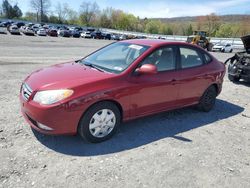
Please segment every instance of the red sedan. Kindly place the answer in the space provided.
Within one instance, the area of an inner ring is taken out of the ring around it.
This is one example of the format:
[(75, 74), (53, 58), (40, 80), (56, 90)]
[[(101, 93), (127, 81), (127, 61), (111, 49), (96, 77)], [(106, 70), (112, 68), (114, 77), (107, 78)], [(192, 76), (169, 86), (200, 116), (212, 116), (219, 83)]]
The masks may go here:
[(21, 110), (25, 118), (32, 128), (45, 134), (74, 134), (78, 133), (89, 142), (100, 142), (108, 139), (115, 133), (118, 127), (121, 122), (161, 112), (184, 107), (189, 106), (197, 105), (199, 109), (206, 112), (211, 110), (215, 103), (216, 98), (221, 91), (225, 70), (225, 66), (211, 55), (199, 47), (189, 44), (178, 42), (168, 42), (161, 40), (132, 40), (113, 43), (97, 51), (78, 61), (55, 65), (34, 72), (26, 78), (22, 85), (20, 94)]

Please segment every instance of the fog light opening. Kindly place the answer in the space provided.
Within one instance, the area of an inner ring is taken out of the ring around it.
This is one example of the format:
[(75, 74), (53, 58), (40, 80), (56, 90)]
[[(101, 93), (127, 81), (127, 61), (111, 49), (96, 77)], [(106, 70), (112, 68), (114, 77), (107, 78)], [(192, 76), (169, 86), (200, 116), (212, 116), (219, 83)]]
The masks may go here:
[(53, 129), (45, 125), (38, 122), (37, 121), (37, 126), (42, 129), (45, 130), (50, 131), (54, 130)]

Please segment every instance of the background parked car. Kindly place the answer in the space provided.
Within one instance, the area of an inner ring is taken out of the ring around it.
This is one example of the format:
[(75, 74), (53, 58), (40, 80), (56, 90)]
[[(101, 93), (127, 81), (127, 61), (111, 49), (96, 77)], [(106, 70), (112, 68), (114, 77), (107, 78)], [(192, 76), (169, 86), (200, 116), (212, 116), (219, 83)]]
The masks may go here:
[(84, 31), (81, 33), (81, 37), (84, 38), (91, 38), (91, 32), (89, 31)]
[(7, 29), (2, 27), (0, 27), (0, 34), (7, 34)]
[(60, 30), (59, 32), (59, 36), (66, 37), (71, 37), (71, 34), (69, 30)]
[(230, 51), (230, 54), (233, 50), (233, 46), (231, 44), (227, 43), (218, 43), (214, 45), (212, 49), (212, 51), (226, 52), (229, 53)]
[(47, 33), (45, 29), (42, 28), (38, 30), (37, 33), (38, 36), (47, 36)]
[(4, 22), (0, 23), (0, 27), (7, 27), (12, 26), (10, 25), (14, 22), (8, 21), (6, 22)]
[(112, 40), (119, 40), (119, 37), (121, 37), (117, 34), (112, 34), (111, 37)]
[(91, 38), (96, 39), (104, 39), (104, 37), (100, 31), (95, 31), (97, 32), (92, 32), (91, 34)]
[(25, 24), (24, 22), (18, 22), (14, 24), (19, 28), (26, 25)]
[(48, 31), (48, 35), (54, 37), (58, 37), (58, 34), (56, 29), (51, 29)]
[(80, 38), (80, 36), (81, 36), (79, 31), (75, 30), (71, 30), (70, 33), (73, 38)]
[(13, 35), (20, 35), (21, 34), (19, 29), (16, 25), (12, 25), (11, 27), (10, 25), (9, 32)]
[(33, 28), (27, 27), (26, 26), (22, 32), (24, 32), (22, 33), (28, 36), (35, 36), (35, 32), (31, 29)]
[(124, 35), (120, 35), (119, 40), (126, 40), (127, 39), (127, 35), (123, 34)]
[(36, 24), (31, 27), (34, 32), (37, 33), (38, 29), (39, 30), (41, 26), (40, 24)]
[[(134, 38), (138, 39), (146, 39), (148, 37), (145, 36), (139, 35)], [(166, 39), (164, 37), (160, 37), (160, 39)]]
[(111, 34), (109, 33), (103, 33), (102, 36), (103, 34), (103, 39), (107, 40), (111, 40)]
[(45, 29), (46, 33), (49, 31), (50, 27), (49, 25), (43, 25), (42, 28)]

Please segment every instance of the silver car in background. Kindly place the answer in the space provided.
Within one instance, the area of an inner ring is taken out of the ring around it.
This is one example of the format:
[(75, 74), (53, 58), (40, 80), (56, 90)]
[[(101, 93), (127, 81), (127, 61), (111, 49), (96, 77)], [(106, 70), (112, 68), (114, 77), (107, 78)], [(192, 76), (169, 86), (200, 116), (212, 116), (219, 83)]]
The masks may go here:
[(19, 29), (16, 25), (12, 25), (11, 27), (10, 25), (9, 31), (11, 34), (16, 35), (20, 35), (21, 34)]
[(230, 53), (233, 51), (233, 47), (232, 44), (226, 43), (218, 43), (214, 45), (212, 49), (212, 51), (217, 51), (221, 52)]
[(47, 33), (45, 29), (42, 28), (38, 30), (37, 33), (38, 36), (47, 36)]

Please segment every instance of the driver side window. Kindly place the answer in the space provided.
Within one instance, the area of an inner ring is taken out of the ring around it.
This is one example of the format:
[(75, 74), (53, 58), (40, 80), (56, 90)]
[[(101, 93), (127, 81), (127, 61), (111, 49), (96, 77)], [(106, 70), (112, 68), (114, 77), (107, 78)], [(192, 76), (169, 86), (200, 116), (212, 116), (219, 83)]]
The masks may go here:
[(176, 66), (175, 65), (175, 52), (173, 47), (164, 47), (159, 49), (158, 49), (152, 53), (147, 57), (144, 60), (141, 65), (148, 64), (152, 64), (156, 66), (158, 71), (159, 72), (171, 70), (175, 70)]

